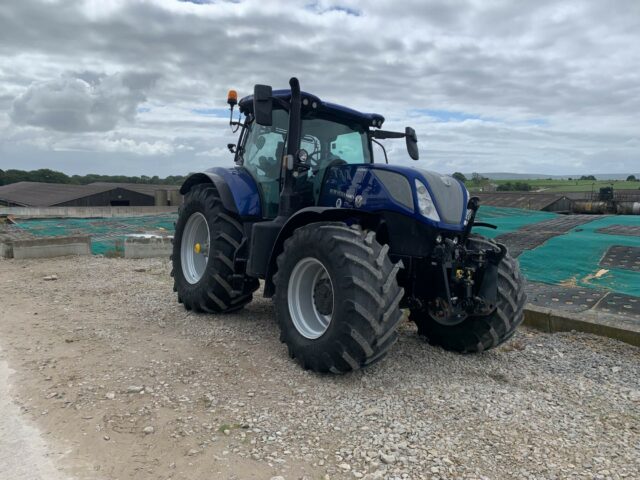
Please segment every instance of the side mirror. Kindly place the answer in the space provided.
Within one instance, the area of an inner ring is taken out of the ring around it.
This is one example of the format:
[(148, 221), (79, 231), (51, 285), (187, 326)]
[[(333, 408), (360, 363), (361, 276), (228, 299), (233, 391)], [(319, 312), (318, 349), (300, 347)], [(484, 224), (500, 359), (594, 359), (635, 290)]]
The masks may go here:
[(265, 85), (254, 85), (253, 107), (255, 120), (257, 124), (265, 126), (272, 126), (272, 112), (273, 108), (272, 93), (272, 87)]
[(410, 127), (405, 127), (405, 134), (407, 150), (410, 157), (414, 160), (419, 160), (419, 153), (417, 143), (417, 137), (416, 133), (414, 129)]

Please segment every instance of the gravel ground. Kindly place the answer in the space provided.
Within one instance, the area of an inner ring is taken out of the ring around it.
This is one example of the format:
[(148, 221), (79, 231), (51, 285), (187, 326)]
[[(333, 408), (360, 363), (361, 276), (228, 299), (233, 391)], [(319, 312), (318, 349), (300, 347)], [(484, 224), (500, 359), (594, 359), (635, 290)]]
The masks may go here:
[[(640, 467), (640, 349), (610, 340), (581, 334), (545, 334), (522, 328), (507, 345), (481, 355), (460, 356), (425, 344), (409, 323), (402, 325), (400, 339), (385, 360), (365, 370), (342, 376), (325, 376), (303, 371), (289, 357), (279, 340), (271, 302), (258, 297), (241, 312), (225, 316), (200, 315), (184, 311), (172, 291), (168, 263), (162, 260), (130, 260), (81, 257), (31, 261), (0, 261), (0, 354), (14, 370), (12, 396), (26, 420), (39, 428), (58, 464), (69, 477), (88, 478), (282, 479), (388, 479), (637, 478)], [(54, 274), (58, 280), (43, 280)]]

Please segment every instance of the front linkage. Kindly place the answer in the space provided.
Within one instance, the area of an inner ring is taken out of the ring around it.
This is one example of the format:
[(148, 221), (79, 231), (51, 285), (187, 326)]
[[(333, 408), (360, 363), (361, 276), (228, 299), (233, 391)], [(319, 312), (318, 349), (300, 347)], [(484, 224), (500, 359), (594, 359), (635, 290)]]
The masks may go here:
[(478, 197), (474, 197), (469, 200), (468, 207), (467, 223), (461, 238), (444, 238), (434, 248), (424, 265), (429, 275), (419, 275), (423, 278), (433, 278), (435, 285), (421, 285), (420, 290), (409, 303), (411, 308), (424, 310), (433, 320), (442, 325), (452, 326), (461, 323), (470, 316), (488, 316), (496, 310), (497, 294), (498, 266), (508, 252), (503, 244), (491, 243), (489, 248), (481, 247), (470, 233), (472, 227), (481, 225), (496, 228), (492, 225), (474, 221), (479, 207)]
[(454, 325), (462, 322), (469, 316), (483, 316), (491, 314), (496, 309), (497, 293), (498, 265), (506, 254), (506, 249), (502, 244), (497, 244), (498, 249), (478, 249), (453, 242), (451, 239), (445, 239), (443, 243), (435, 247), (430, 259), (431, 265), (440, 271), (442, 287), (438, 289), (437, 296), (428, 301), (426, 305), (430, 316), (439, 323), (446, 325)]

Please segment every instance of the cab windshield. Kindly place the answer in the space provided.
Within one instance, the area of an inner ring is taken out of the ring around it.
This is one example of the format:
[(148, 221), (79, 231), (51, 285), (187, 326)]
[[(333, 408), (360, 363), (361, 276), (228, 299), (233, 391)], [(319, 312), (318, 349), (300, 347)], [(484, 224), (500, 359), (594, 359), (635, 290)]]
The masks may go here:
[(312, 166), (321, 166), (334, 160), (340, 160), (349, 164), (356, 164), (369, 163), (371, 160), (368, 137), (366, 128), (359, 125), (350, 125), (338, 122), (334, 119), (314, 118), (303, 118), (302, 125), (302, 135), (300, 148), (307, 151), (311, 160)]
[[(372, 162), (369, 139), (367, 133), (367, 127), (357, 124), (342, 123), (334, 118), (307, 115), (303, 117), (300, 149), (307, 150), (310, 169), (298, 179), (298, 183), (306, 184), (313, 196), (312, 202), (317, 204), (322, 182), (328, 167), (347, 164), (363, 164)], [(271, 126), (262, 126), (253, 122), (249, 124), (244, 143), (242, 163), (255, 179), (260, 187), (262, 195), (263, 217), (274, 218), (278, 210), (280, 183), (282, 172), (282, 158), (286, 151), (287, 143), (288, 113), (280, 109), (274, 109)]]

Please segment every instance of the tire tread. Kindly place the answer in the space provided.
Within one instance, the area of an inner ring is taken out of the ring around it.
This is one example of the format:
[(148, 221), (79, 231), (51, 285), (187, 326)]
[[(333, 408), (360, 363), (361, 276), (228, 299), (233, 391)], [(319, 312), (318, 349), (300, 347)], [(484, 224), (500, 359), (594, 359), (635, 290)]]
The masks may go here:
[[(403, 315), (398, 306), (405, 292), (398, 285), (396, 276), (400, 266), (393, 264), (388, 256), (388, 246), (378, 244), (374, 232), (367, 232), (356, 226), (349, 227), (340, 222), (321, 222), (307, 225), (297, 229), (284, 245), (284, 250), (277, 259), (278, 270), (274, 276), (276, 288), (276, 311), (281, 331), (281, 340), (286, 343), (292, 356), (304, 367), (320, 372), (344, 373), (358, 369), (382, 359), (397, 340), (396, 329)], [(326, 347), (319, 353), (303, 346), (299, 341), (300, 335), (295, 329), (289, 316), (287, 297), (289, 271), (282, 270), (293, 267), (287, 258), (297, 252), (306, 250), (310, 244), (324, 246), (339, 258), (336, 279), (345, 293), (341, 306), (335, 310), (345, 312), (339, 319), (331, 319), (341, 323), (330, 331), (331, 338), (326, 339)]]
[(228, 280), (231, 275), (235, 273), (233, 259), (244, 237), (244, 233), (241, 222), (225, 209), (220, 200), (217, 189), (211, 184), (201, 184), (193, 187), (186, 197), (184, 204), (180, 207), (178, 220), (176, 224), (176, 238), (182, 231), (187, 218), (180, 218), (187, 206), (192, 203), (198, 205), (209, 222), (211, 243), (210, 248), (211, 254), (204, 280), (207, 282), (197, 289), (188, 284), (181, 274), (180, 255), (181, 242), (174, 240), (171, 258), (172, 264), (171, 276), (174, 280), (173, 288), (178, 294), (179, 301), (189, 310), (210, 313), (228, 313), (238, 310), (251, 301), (253, 292), (258, 288), (259, 282), (252, 282), (246, 277), (242, 291), (238, 292), (234, 290)]

